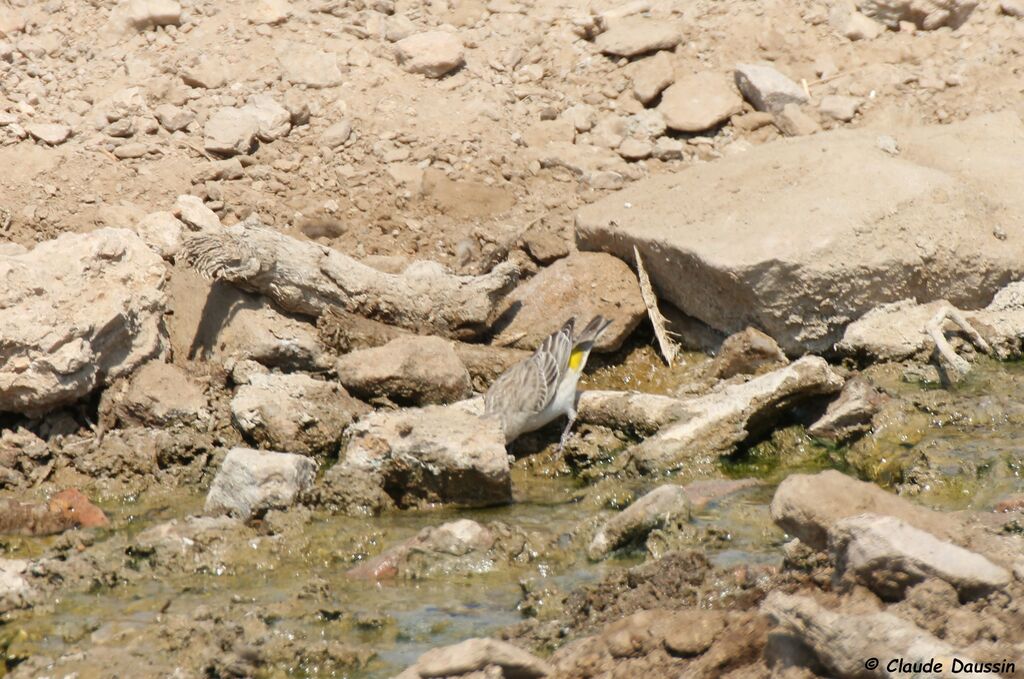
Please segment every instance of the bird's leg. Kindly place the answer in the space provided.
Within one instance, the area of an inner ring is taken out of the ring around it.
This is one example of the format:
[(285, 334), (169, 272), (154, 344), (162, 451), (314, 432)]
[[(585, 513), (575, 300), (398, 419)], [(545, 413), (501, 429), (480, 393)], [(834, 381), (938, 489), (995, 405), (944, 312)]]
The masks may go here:
[(560, 454), (563, 450), (565, 445), (569, 437), (574, 423), (577, 416), (577, 410), (574, 408), (568, 412), (568, 421), (561, 435), (558, 450)]

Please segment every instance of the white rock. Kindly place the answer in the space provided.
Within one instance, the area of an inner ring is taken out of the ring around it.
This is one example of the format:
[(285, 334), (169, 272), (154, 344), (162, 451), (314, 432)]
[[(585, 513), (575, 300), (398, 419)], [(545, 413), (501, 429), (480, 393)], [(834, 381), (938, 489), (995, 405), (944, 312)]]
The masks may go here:
[(248, 16), (249, 21), (255, 24), (272, 25), (283, 23), (290, 17), (291, 9), (288, 0), (257, 0), (249, 11)]
[(351, 392), (361, 398), (385, 396), (396, 403), (420, 405), (448, 403), (469, 397), (472, 393), (469, 373), (455, 351), (451, 342), (440, 337), (414, 336), (396, 338), (383, 346), (353, 351), (339, 358), (336, 368), (339, 381)]
[(485, 669), (492, 666), (500, 668), (495, 676), (522, 679), (542, 679), (555, 674), (554, 669), (545, 661), (507, 642), (488, 638), (471, 638), (454, 645), (431, 649), (420, 656), (416, 663), (394, 679), (428, 677), (452, 677), (470, 674), (482, 676)]
[(350, 120), (344, 119), (333, 124), (321, 133), (320, 140), (322, 144), (330, 148), (336, 148), (347, 142), (351, 135), (352, 131), (352, 126)]
[(287, 135), (291, 128), (291, 116), (288, 110), (275, 100), (272, 96), (264, 94), (250, 96), (245, 106), (241, 110), (251, 115), (256, 119), (258, 126), (257, 135), (261, 141), (269, 142)]
[(316, 463), (308, 457), (287, 453), (239, 448), (233, 448), (228, 453), (209, 490), (204, 509), (207, 514), (230, 514), (244, 520), (263, 514), (268, 510), (286, 508), (294, 504), (299, 494), (312, 486), (316, 471)]
[(159, 211), (147, 215), (136, 223), (134, 229), (150, 248), (165, 259), (171, 260), (180, 252), (183, 224), (169, 212)]
[(595, 44), (601, 52), (615, 56), (630, 57), (658, 50), (672, 49), (681, 42), (681, 33), (678, 26), (669, 21), (633, 16), (610, 20), (606, 31), (597, 36)]
[(464, 49), (462, 43), (456, 35), (443, 31), (430, 31), (412, 35), (397, 42), (394, 47), (397, 61), (408, 72), (421, 74), (433, 78), (439, 78), (463, 65), (464, 61)]
[(821, 113), (834, 119), (845, 122), (852, 120), (861, 104), (861, 100), (857, 98), (839, 95), (827, 95), (821, 98), (818, 109)]
[(839, 575), (848, 574), (887, 600), (901, 600), (906, 589), (930, 577), (937, 577), (950, 583), (965, 597), (971, 598), (1008, 585), (1012, 579), (1011, 573), (980, 555), (938, 538), (894, 517), (871, 514), (861, 514), (838, 521), (829, 531), (829, 546)]
[(653, 152), (653, 144), (649, 141), (632, 138), (623, 141), (616, 151), (625, 159), (631, 161), (641, 160), (650, 157)]
[(642, 539), (654, 529), (677, 520), (688, 521), (690, 514), (690, 500), (688, 494), (680, 485), (664, 484), (649, 492), (604, 524), (595, 535), (587, 549), (588, 556), (593, 560), (601, 559), (617, 548)]
[(638, 100), (645, 104), (649, 103), (674, 82), (675, 77), (672, 59), (667, 51), (659, 51), (654, 56), (640, 60), (630, 64), (630, 74), (634, 93)]
[(743, 102), (735, 87), (726, 77), (710, 72), (702, 72), (679, 79), (664, 92), (657, 110), (662, 114), (668, 127), (677, 131), (696, 132), (707, 130), (720, 124), (741, 111)]
[(154, 109), (154, 114), (161, 125), (170, 132), (173, 132), (185, 129), (195, 118), (195, 114), (191, 111), (169, 104), (161, 104)]
[(285, 80), (293, 84), (302, 84), (315, 88), (323, 88), (336, 86), (342, 83), (342, 75), (337, 62), (337, 56), (333, 53), (326, 52), (298, 43), (287, 43), (277, 47), (277, 58), (283, 72)]
[(163, 355), (166, 345), (161, 322), (165, 307), (163, 288), (166, 269), (162, 260), (134, 232), (124, 229), (103, 228), (84, 234), (67, 233), (20, 254), (0, 254), (0, 278), (5, 282), (0, 293), (0, 346), (4, 347), (4, 361), (0, 363), (0, 412), (40, 413), (75, 402), (97, 388), (128, 374), (144, 362)]
[(51, 146), (62, 144), (70, 138), (72, 134), (72, 129), (66, 125), (49, 123), (33, 123), (25, 126), (25, 129), (30, 136)]
[(1024, 3), (1020, 0), (1001, 0), (999, 6), (1002, 13), (1006, 15), (1021, 18), (1019, 17), (1024, 17)]
[(215, 89), (224, 86), (230, 79), (226, 63), (219, 59), (201, 56), (195, 64), (183, 70), (181, 77), (184, 83), (192, 87), (206, 89)]
[(235, 108), (221, 108), (208, 119), (204, 127), (204, 147), (206, 151), (216, 154), (227, 155), (247, 154), (252, 150), (259, 127), (257, 119), (249, 112)]
[(788, 103), (802, 104), (807, 102), (807, 95), (800, 86), (771, 66), (764, 64), (738, 64), (735, 70), (735, 81), (744, 97), (759, 111), (780, 111)]
[(221, 226), (220, 220), (216, 214), (206, 206), (198, 196), (184, 194), (177, 197), (174, 209), (174, 213), (181, 221), (197, 230), (219, 230)]
[(131, 0), (128, 7), (130, 21), (138, 30), (156, 26), (177, 25), (181, 23), (181, 5), (174, 0)]
[(597, 115), (597, 110), (592, 106), (585, 104), (576, 104), (566, 109), (562, 114), (562, 118), (570, 122), (577, 132), (587, 132), (593, 128), (595, 124)]

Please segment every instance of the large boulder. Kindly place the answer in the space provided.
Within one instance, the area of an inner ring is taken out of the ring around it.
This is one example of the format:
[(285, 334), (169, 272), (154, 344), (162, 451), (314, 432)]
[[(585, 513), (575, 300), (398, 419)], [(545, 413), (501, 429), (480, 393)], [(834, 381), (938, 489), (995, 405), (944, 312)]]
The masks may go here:
[(605, 250), (631, 261), (634, 246), (639, 246), (656, 291), (678, 308), (721, 332), (732, 333), (752, 324), (774, 337), (788, 354), (829, 350), (847, 325), (878, 304), (910, 298), (923, 302), (944, 298), (964, 309), (986, 305), (998, 289), (1024, 274), (1024, 174), (1018, 149), (1024, 126), (1017, 114), (1008, 111), (945, 126), (930, 126), (894, 131), (900, 152), (878, 142), (876, 131), (844, 130), (766, 144), (740, 155), (643, 180), (579, 210), (577, 217), (577, 240), (582, 249)]
[(166, 272), (162, 259), (134, 232), (124, 229), (103, 228), (86, 234), (66, 234), (26, 251), (12, 247), (0, 253), (0, 389), (0, 411), (39, 414), (74, 402), (117, 378), (128, 375), (141, 364), (164, 354), (166, 342), (161, 325), (165, 302), (163, 289)]

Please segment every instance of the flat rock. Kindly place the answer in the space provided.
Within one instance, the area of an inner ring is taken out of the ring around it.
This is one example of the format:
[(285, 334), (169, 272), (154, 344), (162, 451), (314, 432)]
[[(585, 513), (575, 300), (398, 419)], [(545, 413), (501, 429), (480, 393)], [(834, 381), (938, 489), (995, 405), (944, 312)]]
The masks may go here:
[(587, 553), (591, 559), (596, 560), (603, 558), (616, 549), (642, 539), (651, 531), (674, 521), (688, 521), (690, 516), (690, 497), (680, 485), (665, 484), (649, 492), (604, 524), (595, 535), (588, 547)]
[(340, 384), (316, 379), (304, 374), (257, 374), (249, 375), (249, 383), (240, 386), (231, 401), (232, 421), (246, 438), (263, 448), (289, 451), (304, 454), (329, 454), (336, 450), (347, 427), (358, 417), (370, 411), (369, 407), (350, 396)]
[(50, 123), (33, 123), (25, 126), (25, 130), (32, 138), (43, 142), (48, 145), (53, 146), (61, 144), (68, 140), (72, 134), (72, 129), (66, 125)]
[(196, 230), (217, 230), (221, 228), (220, 218), (197, 196), (186, 194), (182, 194), (177, 197), (174, 208), (174, 215), (187, 225)]
[(630, 463), (643, 473), (650, 473), (670, 470), (697, 456), (712, 454), (725, 454), (750, 435), (749, 428), (766, 413), (776, 413), (800, 400), (838, 392), (844, 381), (822, 358), (810, 356), (798, 360), (789, 365), (739, 384), (728, 384), (704, 396), (679, 400), (686, 413), (675, 422), (627, 451)]
[(343, 119), (331, 125), (322, 132), (320, 138), (321, 143), (330, 148), (336, 148), (347, 142), (351, 135), (352, 131), (352, 125), (350, 121)]
[[(607, 251), (631, 262), (634, 245), (640, 249), (656, 292), (675, 307), (721, 332), (732, 333), (754, 324), (773, 337), (788, 354), (830, 350), (849, 324), (880, 304), (914, 298), (923, 303), (945, 298), (963, 310), (984, 306), (1003, 285), (1024, 275), (1024, 194), (1014, 188), (1024, 184), (1024, 170), (1016, 161), (1015, 145), (1024, 133), (1024, 126), (1015, 113), (1000, 113), (949, 125), (912, 128), (898, 133), (901, 152), (896, 157), (876, 147), (877, 132), (838, 130), (758, 146), (745, 153), (643, 180), (577, 211), (577, 243), (581, 249)], [(999, 214), (1005, 241), (992, 232), (993, 214)], [(823, 218), (805, 206), (828, 204), (828, 216)], [(701, 200), (680, 200), (680, 196), (698, 196)], [(899, 213), (898, 221), (880, 216)]]
[(182, 8), (176, 0), (131, 0), (128, 6), (128, 14), (131, 22), (137, 29), (144, 29), (159, 26), (176, 25), (180, 24)]
[(547, 662), (522, 649), (500, 640), (488, 638), (473, 638), (454, 645), (432, 649), (419, 657), (415, 664), (394, 679), (405, 679), (435, 677), (449, 677), (481, 672), (490, 667), (499, 668), (497, 676), (521, 679), (537, 679), (551, 675), (554, 671)]
[(411, 35), (396, 42), (394, 46), (396, 59), (403, 69), (411, 73), (421, 74), (433, 78), (439, 78), (462, 66), (465, 61), (463, 43), (455, 34), (444, 31), (430, 31)]
[(195, 120), (195, 115), (192, 111), (170, 104), (160, 104), (154, 110), (154, 114), (161, 125), (170, 132), (182, 130)]
[(183, 70), (180, 76), (183, 82), (191, 87), (206, 89), (214, 89), (222, 87), (228, 82), (230, 77), (226, 63), (218, 59), (202, 56), (193, 65)]
[(282, 509), (292, 505), (300, 493), (311, 487), (316, 473), (316, 463), (308, 457), (287, 453), (239, 448), (233, 448), (228, 453), (214, 480), (206, 499), (204, 510), (207, 514), (228, 514), (244, 520), (259, 516), (271, 509)]
[(802, 87), (786, 76), (767, 64), (737, 64), (735, 71), (735, 82), (743, 96), (759, 111), (779, 112), (787, 103), (803, 104), (807, 102), (807, 96)]
[(638, 100), (645, 104), (654, 100), (659, 94), (673, 83), (675, 78), (673, 63), (669, 53), (664, 51), (659, 51), (653, 56), (639, 60), (630, 64), (629, 71), (634, 93)]
[(623, 260), (601, 253), (575, 253), (557, 261), (517, 288), (509, 295), (496, 327), (500, 329), (495, 339), (498, 345), (530, 350), (536, 349), (545, 338), (560, 327), (569, 318), (575, 316), (579, 324), (585, 324), (595, 315), (600, 314), (611, 320), (612, 324), (601, 337), (595, 347), (596, 351), (615, 351), (647, 315), (635, 275)]
[(249, 97), (246, 104), (241, 110), (255, 118), (257, 122), (257, 136), (261, 141), (269, 142), (287, 135), (291, 128), (291, 116), (288, 110), (270, 95), (258, 94)]
[(775, 114), (774, 123), (781, 133), (789, 137), (804, 136), (816, 133), (821, 129), (817, 121), (801, 109), (799, 105), (792, 103), (787, 103), (782, 109)]
[(595, 44), (601, 52), (615, 56), (630, 57), (654, 51), (672, 49), (682, 41), (680, 29), (672, 22), (635, 16), (629, 16), (608, 21), (607, 30), (597, 36)]
[(126, 229), (101, 228), (86, 234), (69, 233), (37, 245), (30, 251), (0, 255), (0, 277), (4, 282), (0, 297), (0, 341), (4, 359), (0, 364), (0, 411), (39, 414), (74, 402), (98, 388), (128, 374), (147, 361), (162, 356), (167, 346), (161, 323), (165, 308), (164, 283), (166, 271), (163, 261), (133, 232)]
[(466, 506), (488, 506), (510, 502), (512, 498), (509, 462), (500, 425), (494, 418), (483, 418), (454, 406), (429, 406), (391, 411), (378, 411), (370, 414), (350, 427), (348, 443), (336, 464), (326, 472), (317, 494), (320, 503), (349, 513), (376, 512), (389, 507), (408, 507), (444, 503)]
[(240, 109), (227, 107), (219, 109), (209, 118), (204, 126), (204, 149), (210, 153), (229, 156), (241, 154), (248, 154), (253, 148), (259, 127), (259, 122), (250, 112)]
[(856, 4), (859, 10), (865, 15), (883, 23), (893, 29), (899, 29), (899, 23), (904, 21), (913, 23), (919, 29), (932, 30), (946, 26), (957, 28), (963, 24), (978, 5), (977, 0), (858, 0)]
[(298, 43), (286, 43), (277, 46), (277, 58), (285, 79), (288, 83), (304, 85), (315, 88), (323, 88), (336, 86), (342, 83), (342, 75), (337, 62), (337, 55), (320, 50)]
[(894, 517), (871, 514), (862, 514), (840, 520), (830, 528), (828, 535), (829, 549), (836, 564), (837, 575), (847, 574), (886, 600), (901, 600), (908, 588), (929, 578), (936, 577), (948, 582), (965, 598), (972, 598), (1007, 586), (1012, 580), (1011, 573), (981, 556), (912, 526)]
[(378, 347), (350, 352), (339, 359), (336, 366), (339, 381), (352, 393), (363, 398), (385, 396), (399, 404), (412, 405), (443, 404), (467, 398), (472, 392), (469, 373), (453, 347), (453, 342), (438, 337), (420, 336), (403, 336)]
[[(607, 188), (619, 188), (624, 182), (626, 164), (618, 154), (609, 149), (590, 144), (563, 142), (551, 142), (540, 148), (535, 150), (534, 156), (542, 168), (561, 168), (566, 170), (583, 183), (593, 186), (598, 182)], [(615, 186), (607, 186), (609, 177), (618, 177)]]
[(733, 84), (726, 77), (710, 72), (700, 72), (678, 80), (662, 93), (662, 98), (657, 110), (663, 115), (667, 126), (671, 129), (686, 132), (700, 132), (717, 126), (742, 110), (742, 99)]

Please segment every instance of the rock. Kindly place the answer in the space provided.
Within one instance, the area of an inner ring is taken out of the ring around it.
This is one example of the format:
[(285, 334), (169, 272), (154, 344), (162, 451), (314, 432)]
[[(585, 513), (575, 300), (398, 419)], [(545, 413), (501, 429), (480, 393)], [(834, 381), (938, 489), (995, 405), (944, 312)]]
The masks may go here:
[(257, 0), (252, 8), (247, 15), (250, 22), (259, 25), (275, 25), (283, 23), (290, 17), (291, 9), (288, 0)]
[(354, 351), (341, 357), (335, 366), (339, 381), (350, 391), (361, 398), (385, 396), (397, 403), (407, 405), (441, 404), (456, 401), (470, 396), (472, 392), (469, 373), (452, 346), (452, 341), (430, 336), (404, 336), (391, 341), (380, 347)]
[(10, 610), (29, 608), (37, 601), (38, 593), (29, 583), (31, 562), (24, 559), (0, 559), (0, 612), (6, 615)]
[(690, 515), (690, 500), (685, 490), (678, 485), (665, 484), (649, 492), (603, 525), (594, 537), (588, 547), (588, 556), (594, 560), (603, 558), (616, 549), (645, 538), (650, 531), (676, 521), (688, 522)]
[(785, 105), (781, 110), (775, 114), (775, 125), (783, 134), (790, 137), (811, 135), (821, 130), (818, 123), (801, 109), (799, 105), (791, 103)]
[(1019, 0), (1001, 0), (999, 7), (1002, 14), (1019, 18), (1024, 17), (1024, 3)]
[(47, 504), (21, 502), (8, 498), (0, 499), (0, 534), (9, 535), (16, 534), (30, 536), (40, 536), (57, 534), (76, 527), (91, 528), (109, 526), (109, 520), (101, 510), (90, 502), (86, 496), (76, 489), (70, 488), (55, 494)]
[(573, 125), (574, 129), (578, 132), (585, 132), (591, 130), (594, 126), (596, 122), (597, 110), (592, 106), (585, 104), (577, 104), (568, 108), (562, 113), (562, 117)]
[(0, 411), (39, 414), (70, 404), (118, 378), (127, 375), (148, 360), (162, 356), (167, 346), (162, 327), (165, 299), (163, 291), (165, 268), (163, 261), (134, 232), (124, 229), (101, 228), (86, 234), (67, 233), (23, 253), (0, 254), (0, 277), (5, 282), (0, 297), (0, 346), (4, 346), (4, 359), (0, 366)]
[(899, 28), (900, 22), (910, 22), (920, 29), (931, 30), (946, 26), (956, 29), (965, 22), (978, 4), (976, 0), (857, 0), (857, 7), (863, 14), (884, 24), (895, 30)]
[(652, 142), (632, 138), (628, 138), (621, 143), (617, 150), (620, 156), (627, 160), (634, 161), (645, 159), (651, 156), (654, 148)]
[(131, 0), (128, 6), (129, 17), (132, 25), (141, 30), (158, 26), (179, 25), (181, 20), (181, 5), (174, 0)]
[(368, 406), (353, 398), (337, 383), (318, 380), (301, 373), (288, 374), (253, 374), (249, 376), (249, 382), (240, 386), (231, 401), (232, 420), (247, 440), (267, 449), (289, 451), (306, 455), (324, 455), (333, 453), (337, 448), (347, 427), (357, 418), (371, 410)]
[(174, 208), (174, 215), (195, 230), (218, 230), (222, 227), (219, 217), (203, 203), (202, 199), (197, 196), (186, 194), (178, 196)]
[(210, 117), (204, 126), (204, 149), (210, 153), (229, 156), (240, 154), (247, 154), (252, 151), (260, 124), (252, 114), (241, 109), (233, 108), (221, 108)]
[(421, 408), (373, 412), (349, 428), (349, 441), (336, 464), (325, 473), (318, 495), (321, 503), (352, 513), (380, 510), (390, 506), (406, 507), (436, 503), (452, 503), (464, 506), (487, 506), (506, 503), (512, 500), (509, 462), (500, 425), (494, 418), (485, 419), (454, 406), (430, 406)]
[[(638, 246), (659, 297), (718, 331), (731, 334), (753, 324), (772, 336), (788, 354), (830, 350), (849, 324), (880, 304), (913, 297), (924, 303), (943, 298), (960, 308), (983, 307), (1006, 282), (1024, 276), (1024, 239), (1012, 235), (1004, 241), (977, 225), (991, 222), (978, 207), (980, 199), (1008, 218), (1002, 228), (1006, 234), (1024, 233), (1024, 194), (1012, 189), (1024, 180), (1010, 150), (1024, 128), (1016, 114), (1006, 112), (949, 125), (912, 128), (900, 133), (901, 155), (894, 157), (876, 148), (876, 132), (840, 130), (762, 145), (736, 156), (635, 182), (626, 189), (579, 209), (576, 218), (577, 245), (583, 250), (604, 250), (630, 261)], [(805, 211), (808, 204), (829, 204), (830, 218), (822, 220)], [(706, 186), (744, 186), (742, 192), (721, 191), (706, 195)], [(900, 220), (879, 220), (876, 215), (898, 211)], [(704, 195), (701, 201), (679, 201), (679, 195)], [(946, 219), (952, 209), (964, 219)], [(996, 172), (994, 163), (1006, 163), (1006, 170)], [(746, 226), (735, 232), (738, 219)]]
[(759, 111), (779, 112), (788, 103), (803, 104), (807, 102), (807, 95), (799, 85), (768, 64), (738, 64), (735, 70), (735, 82), (743, 96)]
[(249, 97), (246, 104), (241, 110), (256, 119), (258, 127), (257, 136), (261, 141), (269, 142), (287, 135), (291, 128), (291, 114), (271, 96), (264, 94), (258, 94)]
[(569, 246), (565, 237), (537, 227), (526, 230), (522, 237), (522, 243), (531, 257), (540, 263), (546, 265), (569, 255)]
[(849, 122), (856, 114), (861, 104), (861, 100), (859, 98), (837, 95), (827, 95), (821, 98), (818, 108), (820, 113), (831, 118), (844, 122)]
[[(478, 676), (493, 676), (520, 679), (535, 679), (549, 676), (554, 672), (548, 663), (526, 651), (506, 642), (489, 638), (472, 638), (455, 645), (432, 649), (420, 656), (416, 663), (394, 679), (408, 679), (432, 677), (450, 677), (474, 673), (482, 673)], [(485, 671), (492, 667), (500, 668), (497, 674)]]
[(151, 249), (166, 260), (173, 260), (180, 250), (182, 239), (182, 223), (169, 212), (160, 211), (148, 214), (135, 224), (134, 230)]
[[(626, 165), (617, 153), (601, 147), (579, 143), (554, 142), (536, 150), (535, 158), (542, 168), (563, 168), (567, 170), (579, 180), (592, 186), (598, 181), (607, 188), (618, 188), (622, 186)], [(617, 176), (618, 180), (612, 180), (612, 176)]]
[(665, 622), (664, 644), (667, 651), (675, 656), (692, 657), (704, 653), (715, 641), (726, 627), (726, 616), (722, 611), (693, 608), (673, 611)]
[(227, 66), (223, 61), (213, 58), (202, 56), (190, 67), (184, 70), (181, 74), (182, 81), (191, 87), (206, 89), (216, 89), (225, 85), (230, 80)]
[(420, 74), (433, 78), (439, 78), (462, 66), (465, 62), (462, 41), (455, 35), (445, 31), (429, 31), (411, 35), (396, 42), (394, 48), (397, 61), (407, 72)]
[(140, 158), (146, 155), (149, 149), (145, 144), (138, 142), (121, 144), (114, 149), (113, 154), (117, 159), (133, 159)]
[(731, 82), (718, 74), (710, 72), (702, 72), (679, 79), (664, 92), (657, 110), (662, 113), (668, 127), (674, 130), (686, 132), (700, 132), (717, 126), (742, 110), (743, 101)]
[(573, 123), (564, 119), (552, 120), (540, 121), (523, 130), (522, 137), (528, 147), (541, 147), (550, 143), (565, 142), (573, 142), (575, 137), (575, 128)]
[(673, 160), (677, 160), (682, 158), (685, 145), (683, 141), (666, 137), (660, 137), (655, 142), (652, 152), (653, 157), (663, 161)]
[(208, 302), (208, 306), (218, 309), (231, 309), (223, 312), (227, 320), (210, 335), (205, 334), (206, 326), (198, 328), (197, 337), (192, 342), (194, 346), (205, 346), (211, 348), (215, 358), (224, 364), (239, 360), (251, 359), (267, 367), (285, 370), (323, 371), (333, 367), (334, 359), (324, 349), (310, 325), (279, 313), (267, 302), (255, 296), (217, 290), (211, 297), (223, 298)]
[(711, 371), (714, 376), (720, 379), (727, 379), (739, 374), (756, 374), (767, 369), (774, 369), (788, 364), (788, 360), (774, 339), (753, 327), (749, 327), (728, 337), (722, 344), (712, 363)]
[(212, 160), (202, 164), (193, 176), (193, 183), (200, 183), (208, 181), (215, 181), (241, 179), (244, 175), (244, 170), (240, 160), (236, 157), (219, 160)]
[(596, 37), (595, 44), (602, 53), (622, 57), (631, 57), (655, 51), (672, 49), (681, 42), (681, 34), (677, 25), (671, 22), (635, 16), (631, 16), (609, 21), (607, 30)]
[(123, 395), (118, 398), (116, 408), (120, 420), (151, 426), (165, 426), (176, 422), (194, 423), (206, 417), (207, 400), (202, 387), (180, 368), (174, 365), (158, 361), (150, 361), (133, 374)]
[(499, 331), (495, 339), (496, 344), (527, 350), (535, 350), (545, 338), (560, 327), (569, 317), (576, 316), (578, 323), (585, 324), (594, 316), (600, 314), (613, 322), (594, 347), (598, 351), (615, 351), (647, 315), (635, 275), (623, 261), (602, 253), (574, 253), (558, 261), (515, 289), (508, 297), (496, 327)]
[(787, 366), (740, 384), (729, 384), (704, 396), (683, 400), (687, 415), (660, 430), (657, 434), (628, 450), (629, 463), (645, 473), (670, 470), (697, 456), (729, 453), (735, 445), (751, 436), (748, 428), (764, 420), (767, 413), (776, 413), (800, 400), (837, 392), (843, 386), (843, 379), (833, 371), (823, 359), (811, 356), (802, 358)]
[(651, 57), (642, 59), (630, 64), (630, 76), (634, 93), (638, 100), (645, 104), (651, 103), (659, 94), (673, 83), (675, 78), (672, 60), (668, 52), (660, 51)]
[(342, 145), (350, 138), (352, 131), (352, 126), (350, 121), (344, 119), (333, 124), (321, 133), (320, 140), (323, 145), (333, 149)]
[(25, 126), (25, 130), (32, 138), (43, 142), (48, 145), (53, 146), (60, 145), (69, 139), (72, 134), (72, 129), (66, 125), (47, 123), (33, 123)]
[(233, 448), (228, 453), (209, 490), (204, 509), (208, 515), (229, 514), (243, 520), (257, 518), (270, 509), (283, 509), (292, 505), (300, 493), (311, 487), (316, 473), (316, 463), (309, 458), (295, 454), (239, 448)]
[(978, 554), (971, 552), (916, 528), (894, 517), (871, 514), (861, 514), (838, 521), (828, 532), (829, 549), (836, 564), (837, 576), (848, 575), (888, 601), (901, 600), (908, 588), (932, 576), (950, 583), (965, 598), (973, 598), (1007, 586), (1012, 580), (1011, 573)]
[(816, 421), (808, 427), (807, 432), (812, 436), (838, 443), (869, 430), (872, 417), (879, 411), (881, 404), (887, 397), (876, 389), (865, 379), (859, 376), (848, 380), (838, 398), (830, 403), (825, 413)]
[(277, 58), (283, 72), (285, 80), (293, 84), (300, 84), (315, 88), (333, 87), (342, 83), (342, 75), (337, 63), (337, 58), (335, 54), (315, 49), (299, 43), (289, 43), (278, 47)]
[[(930, 659), (946, 659), (954, 657), (968, 663), (967, 655), (916, 626), (889, 612), (854, 614), (827, 610), (809, 597), (787, 594), (776, 590), (768, 595), (760, 610), (777, 622), (776, 633), (794, 636), (812, 650), (832, 677), (892, 676), (897, 673), (890, 670), (881, 671), (887, 665), (881, 665), (878, 672), (866, 674), (864, 668), (866, 659), (899, 659), (922, 664)], [(996, 675), (981, 672), (970, 675), (995, 679)], [(940, 676), (953, 677), (952, 673), (942, 672)]]
[(1024, 537), (1013, 535), (997, 535), (985, 527), (987, 515), (955, 514), (928, 509), (885, 491), (870, 483), (859, 481), (832, 469), (815, 475), (792, 474), (778, 487), (771, 503), (771, 517), (782, 529), (814, 549), (823, 550), (827, 544), (829, 530), (842, 519), (865, 513), (869, 513), (894, 517), (918, 529), (981, 555), (1007, 570), (1024, 568)]
[(195, 118), (195, 114), (189, 110), (169, 104), (161, 104), (154, 109), (154, 114), (161, 125), (169, 132), (173, 132), (185, 129)]

